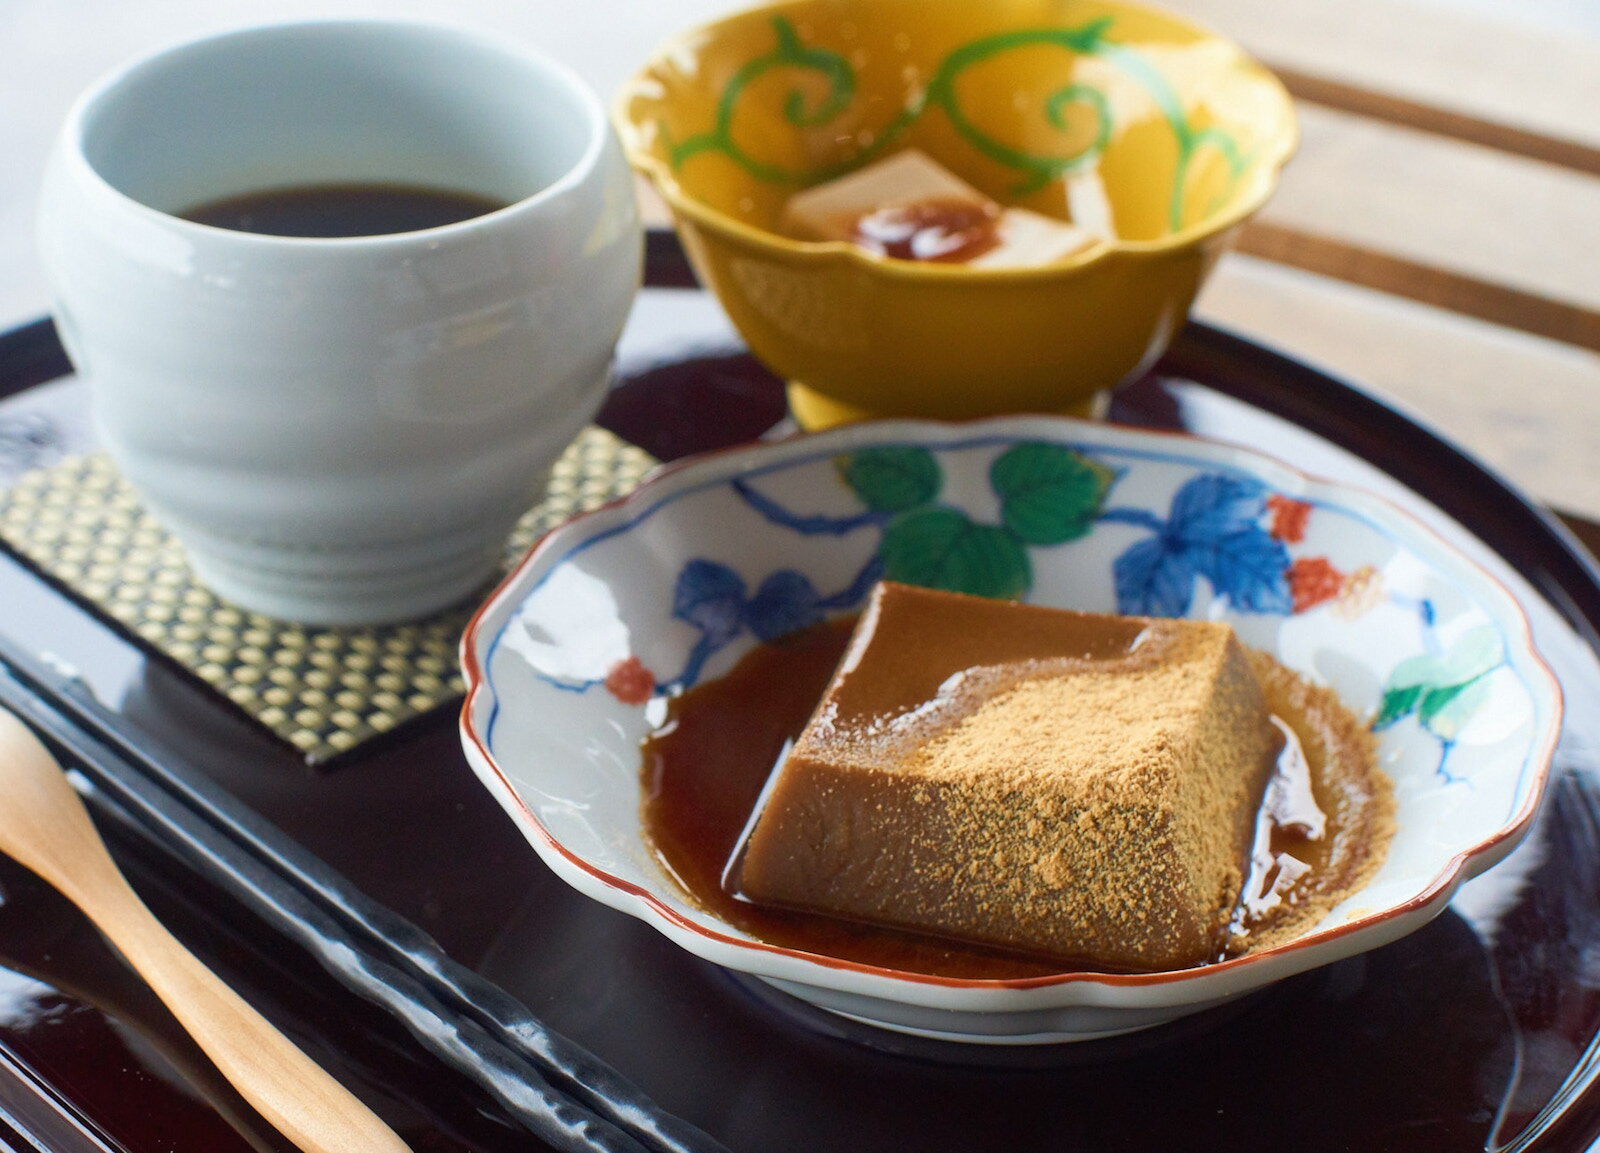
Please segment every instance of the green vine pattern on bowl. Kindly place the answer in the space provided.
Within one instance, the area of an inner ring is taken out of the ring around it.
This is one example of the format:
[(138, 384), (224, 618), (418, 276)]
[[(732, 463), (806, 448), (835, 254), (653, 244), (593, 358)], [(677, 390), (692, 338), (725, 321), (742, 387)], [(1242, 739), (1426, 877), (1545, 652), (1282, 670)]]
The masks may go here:
[(1142, 86), (1154, 101), (1176, 138), (1178, 156), (1168, 211), (1170, 229), (1179, 231), (1184, 217), (1184, 189), (1190, 165), (1202, 148), (1216, 149), (1227, 163), (1231, 181), (1236, 182), (1249, 163), (1231, 134), (1214, 127), (1200, 129), (1192, 125), (1169, 81), (1136, 50), (1106, 38), (1114, 19), (1103, 17), (1076, 28), (1037, 28), (1006, 31), (959, 46), (943, 59), (926, 88), (889, 123), (873, 134), (869, 144), (845, 162), (802, 171), (761, 160), (743, 149), (734, 139), (733, 122), (740, 98), (751, 83), (773, 70), (801, 70), (819, 74), (827, 84), (826, 96), (810, 103), (799, 89), (791, 90), (783, 108), (786, 121), (799, 128), (820, 127), (840, 116), (856, 97), (856, 72), (844, 55), (825, 48), (803, 44), (789, 19), (772, 17), (776, 42), (771, 51), (744, 64), (727, 83), (719, 98), (714, 127), (676, 142), (665, 124), (659, 125), (673, 172), (701, 153), (721, 153), (759, 180), (801, 188), (832, 179), (886, 154), (929, 108), (941, 108), (959, 134), (979, 153), (1020, 174), (1012, 193), (1024, 196), (1059, 178), (1095, 164), (1110, 142), (1114, 123), (1104, 93), (1089, 85), (1067, 84), (1046, 96), (1043, 113), (1053, 127), (1065, 131), (1073, 111), (1094, 116), (1093, 138), (1081, 149), (1066, 156), (1043, 155), (1014, 148), (987, 134), (964, 113), (957, 95), (957, 80), (967, 70), (994, 57), (1026, 47), (1049, 46), (1110, 61)]

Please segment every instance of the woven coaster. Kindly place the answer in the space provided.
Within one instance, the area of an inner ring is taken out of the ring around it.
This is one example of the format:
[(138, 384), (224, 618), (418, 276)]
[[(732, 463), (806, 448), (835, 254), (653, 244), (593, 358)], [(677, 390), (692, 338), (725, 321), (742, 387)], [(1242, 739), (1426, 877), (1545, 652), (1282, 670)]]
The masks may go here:
[[(309, 763), (322, 764), (407, 720), (458, 698), (464, 690), (457, 664), (457, 645), (474, 607), (460, 607), (417, 622), (369, 628), (326, 628), (292, 625), (243, 610), (221, 600), (195, 580), (176, 541), (147, 514), (133, 490), (103, 453), (70, 458), (28, 473), (0, 495), (0, 541), (160, 653), (182, 665), (302, 753)], [(507, 543), (508, 567), (548, 528), (631, 490), (655, 462), (648, 454), (595, 427), (581, 434), (555, 466), (545, 500), (521, 519)]]

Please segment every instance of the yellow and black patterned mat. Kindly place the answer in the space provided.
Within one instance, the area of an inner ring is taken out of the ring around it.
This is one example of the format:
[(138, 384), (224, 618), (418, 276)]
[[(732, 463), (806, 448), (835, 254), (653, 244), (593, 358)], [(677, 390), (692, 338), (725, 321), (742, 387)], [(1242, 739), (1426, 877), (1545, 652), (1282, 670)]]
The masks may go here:
[[(103, 454), (73, 457), (28, 473), (0, 494), (0, 541), (148, 645), (182, 665), (302, 753), (308, 762), (320, 765), (415, 716), (457, 699), (463, 691), (457, 664), (457, 644), (474, 606), (463, 606), (417, 622), (357, 629), (298, 626), (248, 612), (219, 599), (195, 580), (176, 541), (145, 512), (136, 494)], [(593, 427), (580, 435), (554, 468), (546, 499), (522, 518), (506, 545), (508, 566), (546, 529), (630, 490), (655, 463), (649, 455)]]

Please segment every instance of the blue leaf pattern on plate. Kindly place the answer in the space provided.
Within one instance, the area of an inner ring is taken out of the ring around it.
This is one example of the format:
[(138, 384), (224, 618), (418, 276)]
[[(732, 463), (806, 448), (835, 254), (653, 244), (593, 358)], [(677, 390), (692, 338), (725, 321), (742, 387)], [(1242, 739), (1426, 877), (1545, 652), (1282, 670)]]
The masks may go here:
[(794, 570), (780, 570), (767, 577), (756, 593), (744, 606), (744, 618), (752, 633), (763, 642), (771, 641), (814, 624), (822, 619), (822, 598), (808, 578)]
[[(1187, 481), (1174, 496), (1166, 522), (1157, 522), (1156, 535), (1133, 545), (1115, 560), (1113, 572), (1119, 612), (1139, 615), (1184, 616), (1193, 600), (1196, 578), (1206, 577), (1216, 594), (1240, 611), (1285, 614), (1292, 612), (1293, 601), (1285, 573), (1290, 561), (1286, 547), (1258, 524), (1267, 509), (1268, 490), (1257, 481), (1220, 474), (1202, 474)], [(1109, 518), (1125, 523), (1149, 523), (1147, 518), (1115, 510)]]
[(697, 626), (705, 635), (706, 641), (714, 647), (720, 647), (736, 637), (742, 629), (746, 587), (742, 578), (728, 566), (697, 558), (689, 561), (678, 576), (674, 593), (673, 616)]
[(1252, 526), (1221, 539), (1211, 551), (1209, 566), (1202, 570), (1219, 593), (1226, 596), (1235, 607), (1243, 611), (1287, 615), (1293, 611), (1292, 595), (1284, 573), (1290, 562), (1286, 547), (1260, 527)]
[(1256, 525), (1266, 508), (1267, 490), (1256, 480), (1216, 474), (1202, 474), (1187, 481), (1173, 498), (1168, 520), (1168, 534), (1187, 542), (1207, 542), (1216, 541)]
[(1173, 548), (1168, 540), (1158, 536), (1133, 545), (1114, 561), (1113, 573), (1119, 612), (1132, 615), (1180, 617), (1185, 615), (1192, 597), (1195, 578), (1198, 572), (1186, 550)]

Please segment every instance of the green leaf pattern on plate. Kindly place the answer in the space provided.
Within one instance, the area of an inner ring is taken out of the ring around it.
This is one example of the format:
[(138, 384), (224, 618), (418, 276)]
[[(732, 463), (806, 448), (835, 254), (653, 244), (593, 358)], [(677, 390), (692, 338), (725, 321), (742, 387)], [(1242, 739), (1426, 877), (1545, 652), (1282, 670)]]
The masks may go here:
[(1031, 442), (1009, 449), (996, 460), (990, 471), (991, 484), (1000, 497), (1002, 522), (1019, 539), (1032, 545), (1054, 545), (1082, 538), (1090, 532), (1116, 474), (1109, 467), (1059, 446)]
[(1068, 448), (1045, 443), (1026, 442), (1009, 447), (991, 465), (989, 479), (1001, 507), (1001, 524), (980, 524), (966, 511), (935, 503), (944, 483), (936, 455), (918, 446), (871, 447), (839, 459), (837, 466), (847, 485), (870, 510), (887, 514), (879, 554), (886, 579), (975, 595), (1016, 598), (1027, 594), (1033, 581), (1027, 547), (1060, 544), (1086, 536), (1102, 509), (1116, 474), (1108, 467)]
[(902, 512), (930, 503), (938, 496), (942, 482), (940, 466), (931, 452), (918, 446), (886, 446), (863, 450), (841, 460), (839, 466), (845, 481), (869, 510), (888, 512)]
[(1442, 741), (1452, 743), (1488, 693), (1487, 676), (1505, 661), (1502, 641), (1495, 628), (1484, 626), (1464, 634), (1445, 653), (1426, 653), (1401, 661), (1391, 670), (1372, 728), (1379, 731), (1413, 714), (1420, 725)]
[(998, 598), (1018, 598), (1029, 589), (1033, 576), (1024, 546), (1005, 527), (977, 524), (966, 513), (953, 508), (935, 506), (916, 509), (896, 518), (886, 527), (880, 549), (885, 578), (908, 584)]

